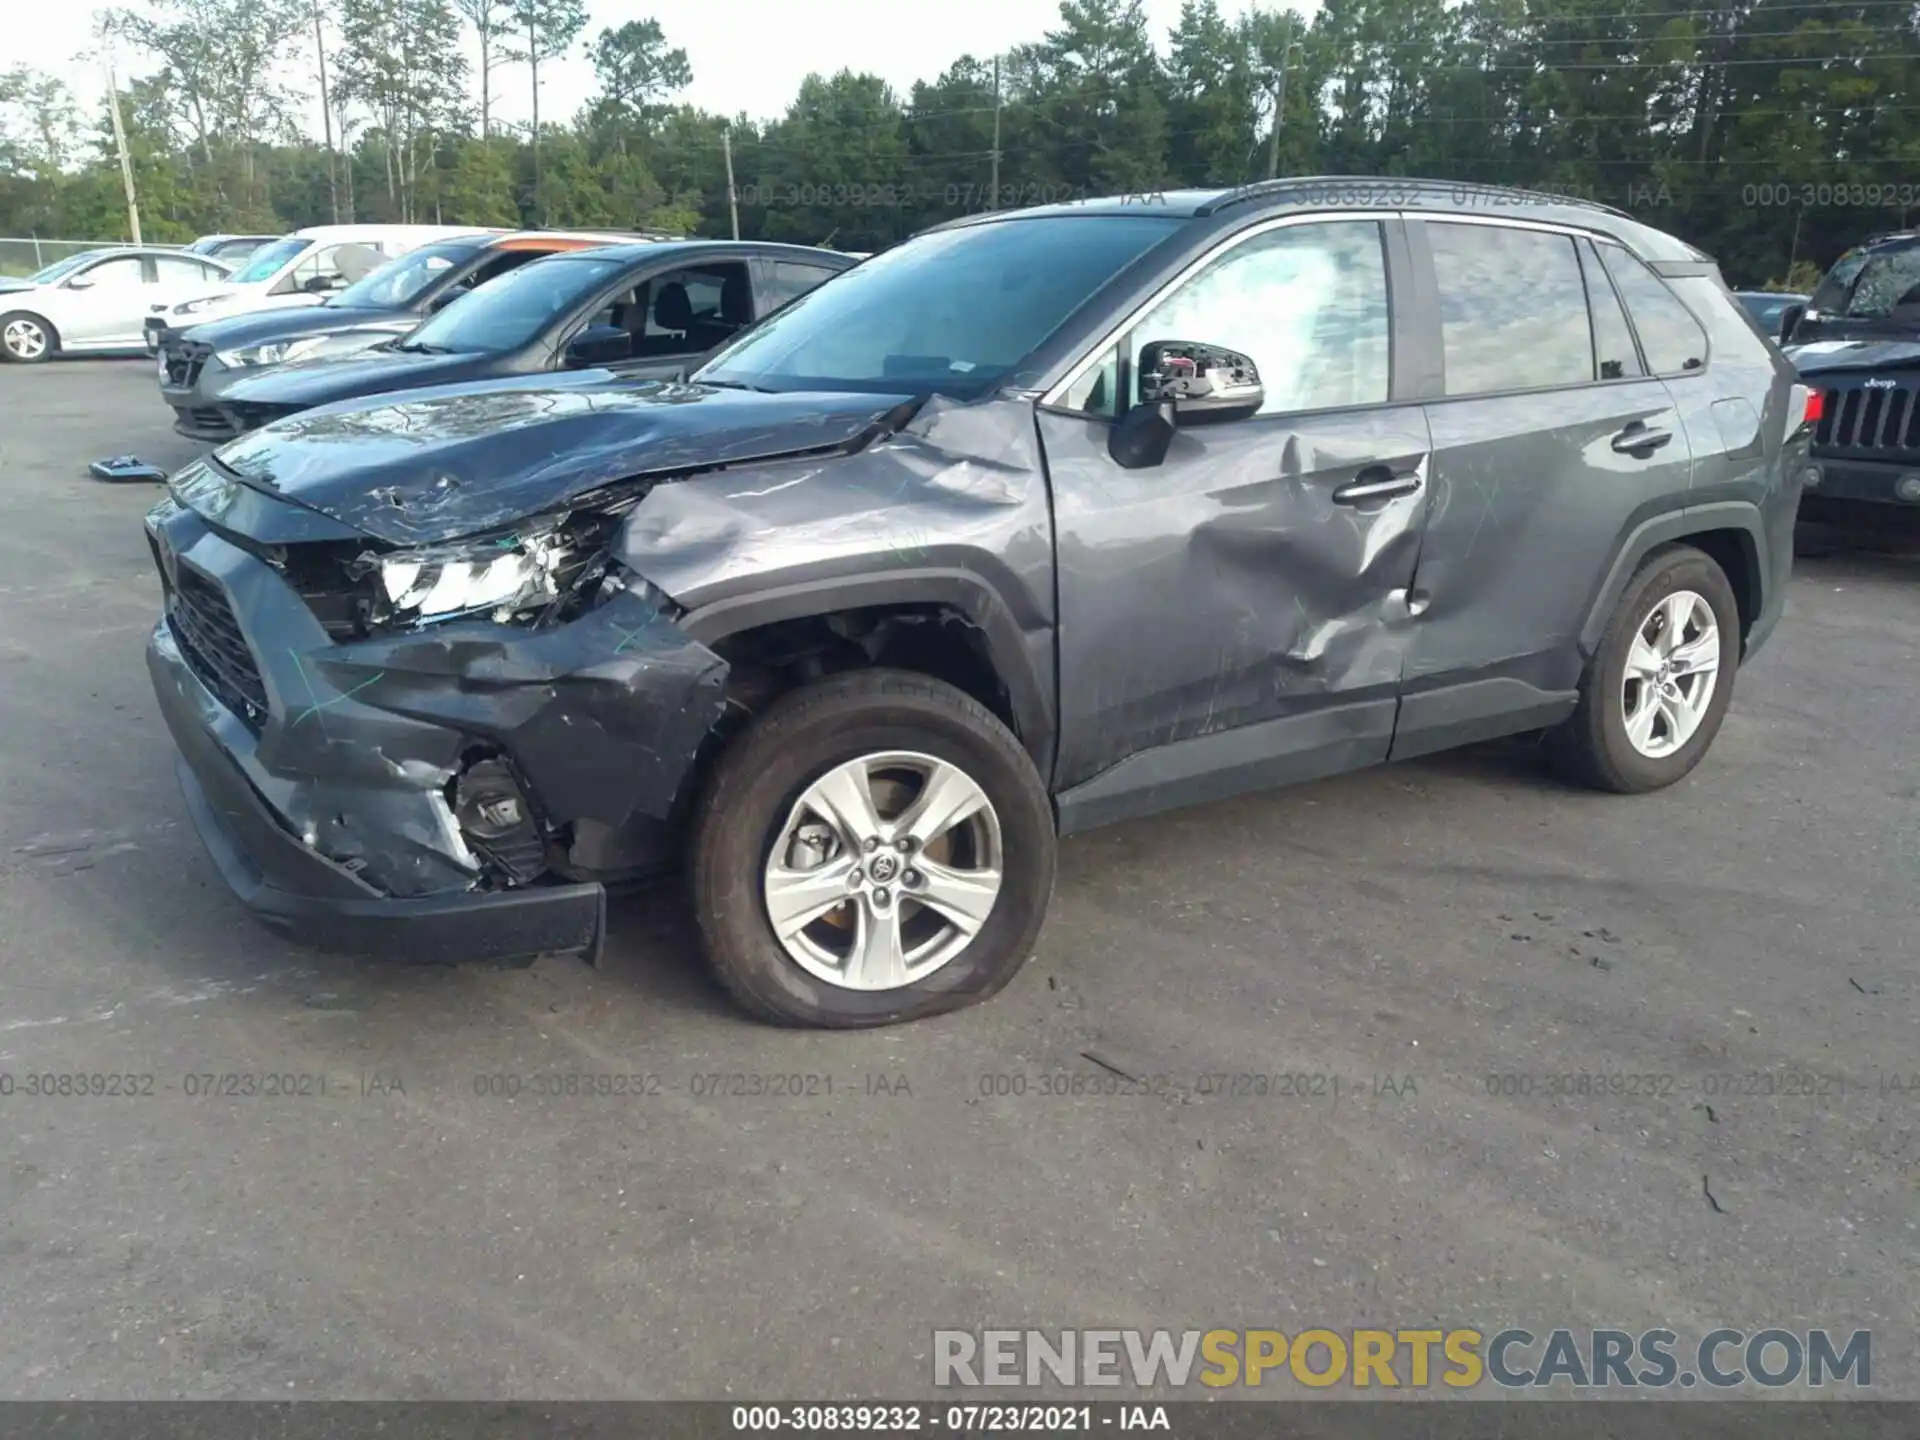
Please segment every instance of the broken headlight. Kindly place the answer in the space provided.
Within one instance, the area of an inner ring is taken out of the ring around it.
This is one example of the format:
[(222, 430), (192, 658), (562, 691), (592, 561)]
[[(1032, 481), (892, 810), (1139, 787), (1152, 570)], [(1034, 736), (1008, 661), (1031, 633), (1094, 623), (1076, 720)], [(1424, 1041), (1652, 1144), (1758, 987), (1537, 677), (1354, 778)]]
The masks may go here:
[(388, 618), (402, 622), (430, 622), (465, 616), (487, 615), (504, 623), (531, 611), (542, 611), (561, 600), (564, 573), (578, 570), (578, 557), (559, 526), (547, 526), (438, 546), (397, 551), (364, 557), (373, 569)]
[(504, 624), (536, 625), (567, 619), (610, 598), (619, 589), (609, 548), (622, 518), (620, 513), (588, 510), (528, 521), (517, 528), (433, 546), (362, 553), (346, 570), (366, 596), (359, 623), (363, 631), (416, 627), (462, 618), (483, 618)]

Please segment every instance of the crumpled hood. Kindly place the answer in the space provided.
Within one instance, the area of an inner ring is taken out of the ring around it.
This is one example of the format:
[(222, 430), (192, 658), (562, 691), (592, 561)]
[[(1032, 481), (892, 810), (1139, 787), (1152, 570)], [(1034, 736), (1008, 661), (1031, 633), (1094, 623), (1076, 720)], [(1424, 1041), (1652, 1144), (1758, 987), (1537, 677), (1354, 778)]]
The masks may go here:
[(1787, 348), (1783, 353), (1804, 376), (1835, 370), (1886, 369), (1920, 366), (1920, 343), (1907, 340), (1837, 340), (1811, 342)]
[(437, 543), (505, 526), (613, 482), (654, 474), (706, 469), (843, 445), (861, 435), (911, 396), (808, 392), (777, 394), (725, 390), (674, 382), (626, 380), (588, 374), (585, 383), (555, 383), (555, 377), (423, 392), (396, 402), (387, 397), (297, 414), (238, 439), (215, 453), (216, 463), (246, 480), (372, 536), (397, 544)]
[(220, 351), (317, 335), (339, 333), (365, 327), (413, 326), (420, 318), (409, 311), (384, 308), (320, 305), (245, 313), (186, 329), (182, 338), (195, 342), (205, 342)]

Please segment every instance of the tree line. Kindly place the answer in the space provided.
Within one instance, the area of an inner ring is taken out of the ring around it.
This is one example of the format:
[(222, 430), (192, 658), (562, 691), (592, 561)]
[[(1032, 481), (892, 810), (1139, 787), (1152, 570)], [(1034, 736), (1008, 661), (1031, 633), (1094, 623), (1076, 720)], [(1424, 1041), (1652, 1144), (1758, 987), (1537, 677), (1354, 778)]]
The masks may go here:
[[(681, 102), (692, 69), (655, 19), (590, 31), (584, 0), (144, 0), (107, 21), (116, 53), (148, 62), (118, 93), (147, 239), (180, 240), (211, 231), (270, 232), (341, 220), (645, 229), (879, 249), (939, 220), (983, 208), (1305, 174), (1414, 175), (1543, 189), (1603, 200), (1714, 253), (1736, 283), (1800, 283), (1851, 243), (1920, 218), (1920, 2), (1898, 0), (1329, 0), (1312, 16), (1261, 7), (1230, 20), (1213, 0), (1186, 0), (1171, 34), (1153, 35), (1138, 0), (1065, 0), (1042, 38), (995, 57), (964, 56), (902, 95), (873, 74), (809, 75), (777, 119), (716, 115)], [(107, 102), (90, 115), (59, 79), (19, 64), (0, 73), (0, 235), (125, 238), (127, 221)], [(541, 111), (541, 66), (584, 51), (596, 89), (571, 117)], [(530, 100), (531, 124), (502, 124), (495, 102), (511, 89)]]

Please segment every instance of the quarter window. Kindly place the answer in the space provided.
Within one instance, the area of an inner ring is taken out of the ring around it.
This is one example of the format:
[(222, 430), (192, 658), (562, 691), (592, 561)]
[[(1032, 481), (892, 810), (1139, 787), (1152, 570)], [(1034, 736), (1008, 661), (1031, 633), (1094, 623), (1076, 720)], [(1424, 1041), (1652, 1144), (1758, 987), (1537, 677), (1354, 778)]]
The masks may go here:
[(766, 290), (765, 307), (768, 312), (776, 310), (828, 280), (837, 272), (821, 267), (777, 260), (768, 265), (769, 278)]
[(1477, 395), (1588, 383), (1594, 379), (1594, 340), (1585, 287), (1572, 239), (1560, 234), (1496, 226), (1428, 222), (1427, 229), (1440, 297), (1446, 392), (1449, 396)]
[(1706, 367), (1707, 339), (1703, 328), (1676, 295), (1643, 263), (1619, 245), (1606, 244), (1599, 247), (1607, 269), (1622, 296), (1650, 368), (1655, 375), (1672, 376), (1695, 372)]
[[(1381, 232), (1378, 223), (1361, 221), (1290, 225), (1253, 237), (1221, 256), (1159, 304), (1133, 328), (1124, 344), (1128, 377), (1136, 377), (1142, 347), (1156, 340), (1180, 340), (1221, 346), (1248, 355), (1259, 369), (1266, 396), (1260, 413), (1295, 413), (1381, 403), (1388, 399), (1390, 370), (1389, 300)], [(1071, 397), (1092, 414), (1111, 413), (1111, 397), (1120, 385), (1116, 355), (1108, 357), (1071, 389)], [(1129, 399), (1137, 398), (1137, 379), (1128, 378)]]

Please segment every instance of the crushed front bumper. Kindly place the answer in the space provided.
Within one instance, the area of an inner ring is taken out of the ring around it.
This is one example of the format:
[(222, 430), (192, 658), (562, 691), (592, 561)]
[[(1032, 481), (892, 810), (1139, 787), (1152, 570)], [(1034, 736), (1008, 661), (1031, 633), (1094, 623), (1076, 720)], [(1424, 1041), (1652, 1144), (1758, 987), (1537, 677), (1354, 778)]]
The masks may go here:
[(463, 891), (402, 898), (388, 896), (293, 836), (250, 783), (218, 736), (220, 705), (191, 674), (163, 620), (149, 644), (148, 659), (163, 716), (179, 750), (174, 768), (190, 817), (208, 854), (234, 894), (266, 925), (316, 949), (365, 954), (389, 954), (425, 963), (448, 963), (577, 951), (596, 963), (605, 937), (605, 888), (592, 882), (477, 894)]
[[(723, 706), (726, 665), (628, 593), (568, 624), (539, 631), (476, 623), (335, 644), (305, 599), (269, 561), (170, 499), (147, 522), (169, 603), (146, 651), (157, 700), (180, 753), (176, 768), (195, 828), (229, 886), (265, 923), (315, 947), (451, 962), (579, 951), (596, 957), (604, 936), (605, 892), (601, 883), (676, 840), (680, 794), (700, 746)], [(539, 827), (534, 874), (505, 873), (455, 815), (456, 788), (480, 756), (510, 768)]]

